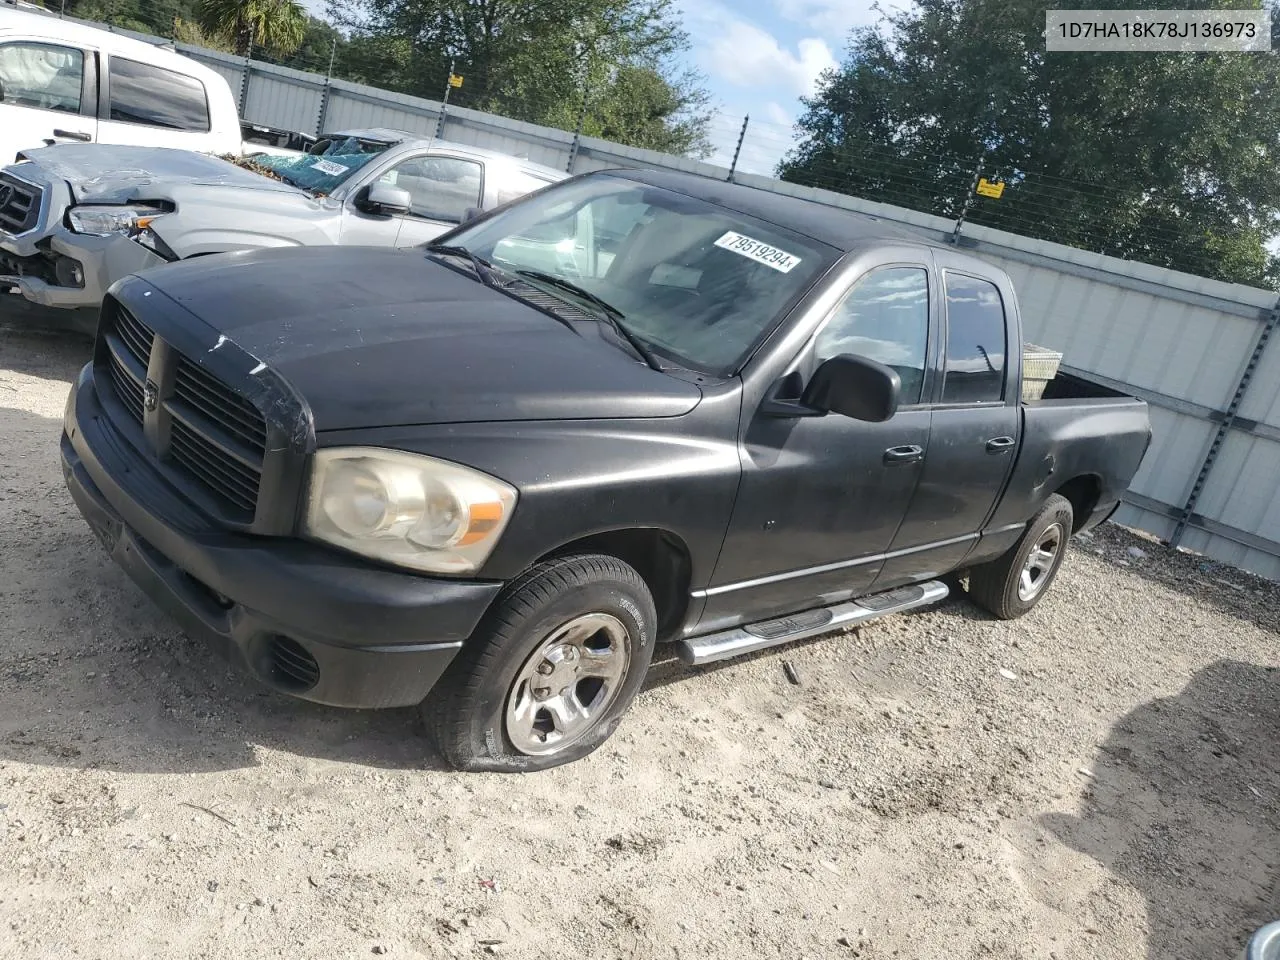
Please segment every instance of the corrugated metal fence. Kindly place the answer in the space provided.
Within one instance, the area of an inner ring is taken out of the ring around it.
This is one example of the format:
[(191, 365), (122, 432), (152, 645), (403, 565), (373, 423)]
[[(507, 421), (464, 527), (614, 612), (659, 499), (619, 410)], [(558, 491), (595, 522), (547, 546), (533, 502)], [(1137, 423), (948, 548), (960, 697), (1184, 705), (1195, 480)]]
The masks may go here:
[[(967, 224), (957, 242), (1009, 271), (1019, 292), (1028, 341), (1063, 351), (1070, 371), (1145, 398), (1151, 405), (1154, 441), (1116, 519), (1207, 555), (1276, 580), (1280, 574), (1280, 346), (1267, 347), (1280, 316), (1276, 293), (1202, 278)], [(437, 134), (442, 106), (438, 103), (178, 44), (179, 50), (220, 72), (238, 95), (243, 117), (255, 122), (305, 132), (380, 126)], [(727, 168), (626, 146), (451, 106), (442, 128), (443, 139), (500, 150), (575, 172), (621, 166), (675, 168), (725, 180)], [(914, 211), (741, 173), (737, 182), (882, 217), (935, 240), (951, 238), (954, 222)]]

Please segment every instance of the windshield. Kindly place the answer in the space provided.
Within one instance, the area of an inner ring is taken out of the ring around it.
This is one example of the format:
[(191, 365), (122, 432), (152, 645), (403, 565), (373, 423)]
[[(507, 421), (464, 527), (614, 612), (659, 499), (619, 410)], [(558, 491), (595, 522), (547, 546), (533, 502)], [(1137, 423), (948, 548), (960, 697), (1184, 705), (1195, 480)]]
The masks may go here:
[(255, 155), (254, 162), (273, 171), (288, 183), (319, 195), (329, 194), (363, 166), (390, 147), (389, 143), (363, 140), (353, 137), (331, 139), (319, 152), (296, 156)]
[(569, 281), (616, 308), (626, 329), (684, 365), (722, 375), (736, 370), (794, 301), (836, 255), (832, 249), (773, 225), (685, 195), (610, 175), (567, 183), (524, 201), (488, 221), (455, 232), (447, 239), (506, 271), (535, 270)]

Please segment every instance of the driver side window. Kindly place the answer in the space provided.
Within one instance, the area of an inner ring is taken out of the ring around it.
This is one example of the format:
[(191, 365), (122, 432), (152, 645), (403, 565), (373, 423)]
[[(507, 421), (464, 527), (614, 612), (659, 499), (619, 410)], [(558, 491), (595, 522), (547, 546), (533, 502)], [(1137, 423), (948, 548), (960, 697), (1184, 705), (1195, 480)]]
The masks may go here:
[(418, 217), (450, 223), (460, 223), (468, 207), (479, 207), (481, 203), (481, 167), (479, 163), (460, 158), (432, 155), (405, 160), (378, 178), (380, 182), (407, 190), (411, 199), (411, 214)]
[(835, 309), (816, 338), (814, 356), (817, 363), (841, 354), (854, 354), (883, 363), (896, 371), (901, 379), (900, 404), (917, 404), (921, 400), (927, 351), (929, 307), (928, 274), (924, 267), (895, 267), (876, 268), (859, 280)]

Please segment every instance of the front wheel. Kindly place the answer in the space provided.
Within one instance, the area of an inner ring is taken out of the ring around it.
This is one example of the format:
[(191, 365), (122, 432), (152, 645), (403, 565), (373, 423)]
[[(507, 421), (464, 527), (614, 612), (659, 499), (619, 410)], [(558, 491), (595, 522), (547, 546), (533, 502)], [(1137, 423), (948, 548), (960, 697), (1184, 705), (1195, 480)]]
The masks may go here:
[(1030, 611), (1042, 598), (1055, 578), (1062, 563), (1073, 526), (1073, 507), (1064, 497), (1055, 494), (1051, 496), (1039, 512), (1032, 518), (1018, 542), (1001, 557), (971, 569), (969, 580), (969, 595), (982, 607), (1000, 619), (1013, 619)]
[(444, 758), (458, 770), (538, 771), (578, 759), (595, 750), (610, 736), (641, 686), (656, 644), (656, 613), (651, 593), (637, 571), (619, 560), (602, 554), (556, 558), (532, 568), (504, 591), (422, 706), (425, 724)]

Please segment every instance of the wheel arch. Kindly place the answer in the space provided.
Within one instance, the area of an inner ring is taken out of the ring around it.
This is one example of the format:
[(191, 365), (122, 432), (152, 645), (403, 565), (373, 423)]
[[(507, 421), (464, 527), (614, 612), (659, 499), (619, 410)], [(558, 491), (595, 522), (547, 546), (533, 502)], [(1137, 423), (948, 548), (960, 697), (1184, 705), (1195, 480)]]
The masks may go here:
[(1079, 531), (1097, 506), (1102, 496), (1102, 481), (1096, 474), (1081, 474), (1060, 485), (1054, 492), (1063, 497), (1071, 504), (1073, 512), (1072, 534)]
[(669, 638), (680, 629), (688, 611), (692, 570), (691, 553), (683, 539), (671, 531), (654, 527), (636, 527), (610, 530), (586, 535), (565, 543), (539, 557), (538, 562), (558, 557), (592, 553), (604, 554), (615, 557), (633, 567), (645, 582), (653, 597), (658, 617), (658, 636), (660, 640)]

